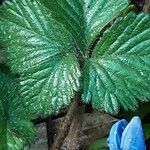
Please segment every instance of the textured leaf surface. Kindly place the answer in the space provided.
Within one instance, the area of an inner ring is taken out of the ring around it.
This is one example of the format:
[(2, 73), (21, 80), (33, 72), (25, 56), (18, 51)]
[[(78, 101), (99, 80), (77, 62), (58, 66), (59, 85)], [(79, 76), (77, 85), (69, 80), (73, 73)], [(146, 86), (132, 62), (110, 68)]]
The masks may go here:
[(5, 61), (4, 52), (0, 43), (0, 64), (3, 64)]
[(119, 14), (119, 12), (125, 8), (128, 4), (128, 0), (40, 0), (40, 2), (46, 6), (49, 10), (50, 11), (53, 18), (62, 24), (63, 24), (66, 29), (69, 30), (76, 40), (81, 49), (81, 50), (85, 50), (91, 43), (99, 33), (105, 25), (106, 25)]
[(50, 113), (55, 112), (69, 104), (74, 95), (74, 91), (78, 91), (79, 87), (79, 79), (81, 75), (79, 69), (79, 65), (75, 54), (81, 49), (85, 49), (89, 46), (96, 36), (105, 25), (115, 17), (116, 17), (121, 10), (125, 8), (128, 4), (128, 0), (110, 0), (112, 1), (100, 0), (93, 1), (85, 0), (69, 0), (43, 1), (46, 5), (48, 9), (47, 10), (36, 1), (32, 2), (29, 0), (13, 0), (15, 1), (5, 3), (0, 9), (0, 31), (1, 35), (0, 39), (7, 49), (8, 63), (13, 71), (21, 75), (21, 83), (22, 87), (20, 91), (24, 99), (23, 100), (24, 105), (28, 106), (30, 112), (34, 107), (34, 112), (37, 113), (45, 112)]
[(12, 2), (8, 2), (1, 7), (0, 20), (0, 31), (1, 35), (0, 39), (7, 48), (8, 62), (14, 72), (21, 74), (21, 83), (22, 87), (20, 91), (23, 97), (23, 102), (29, 109), (33, 113), (33, 108), (36, 113), (40, 112), (40, 113), (44, 112), (51, 113), (54, 111), (57, 111), (64, 106), (68, 105), (74, 95), (74, 91), (77, 91), (79, 87), (79, 79), (80, 75), (79, 66), (76, 59), (75, 54), (74, 41), (70, 33), (59, 23), (50, 17), (51, 16), (47, 10), (35, 1), (33, 3), (29, 0), (17, 0)]
[(126, 109), (132, 109), (134, 110), (137, 106), (138, 100), (144, 101), (150, 98), (150, 35), (150, 16), (146, 14), (137, 15), (130, 13), (127, 17), (123, 18), (117, 20), (110, 30), (106, 32), (101, 40), (98, 44), (95, 50), (91, 59), (87, 62), (85, 66), (85, 70), (84, 91), (83, 98), (85, 102), (89, 102), (91, 100), (94, 107), (99, 108), (103, 108), (107, 111), (112, 112), (112, 113), (117, 112), (120, 106), (124, 107)]
[(24, 109), (23, 111), (23, 106), (20, 104), (21, 100), (18, 95), (17, 92), (18, 91), (17, 87), (15, 83), (10, 77), (5, 75), (2, 73), (0, 73), (0, 136), (1, 134), (0, 143), (0, 150), (22, 150), (24, 144), (26, 144), (26, 142), (31, 140), (33, 136), (32, 124), (28, 121), (27, 115), (26, 114)]

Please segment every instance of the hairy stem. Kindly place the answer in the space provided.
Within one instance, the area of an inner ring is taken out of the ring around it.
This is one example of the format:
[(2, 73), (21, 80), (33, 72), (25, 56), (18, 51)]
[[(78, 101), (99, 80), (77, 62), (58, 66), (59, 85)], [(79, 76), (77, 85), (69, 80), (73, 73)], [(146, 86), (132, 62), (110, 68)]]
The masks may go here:
[(54, 142), (52, 146), (51, 150), (60, 150), (63, 143), (65, 139), (68, 134), (69, 130), (73, 120), (74, 115), (77, 113), (79, 108), (80, 108), (81, 100), (81, 94), (77, 93), (75, 96), (74, 102), (73, 100), (71, 107), (70, 105), (68, 112), (67, 113), (67, 114), (64, 119), (61, 123), (60, 127), (57, 132), (56, 139), (55, 137)]
[(77, 111), (75, 115), (71, 126), (70, 129), (66, 142), (67, 144), (66, 149), (69, 150), (79, 150), (81, 146), (81, 142), (80, 137), (82, 125), (83, 119), (83, 114), (85, 109), (85, 105), (81, 105), (79, 108), (79, 109), (78, 113)]

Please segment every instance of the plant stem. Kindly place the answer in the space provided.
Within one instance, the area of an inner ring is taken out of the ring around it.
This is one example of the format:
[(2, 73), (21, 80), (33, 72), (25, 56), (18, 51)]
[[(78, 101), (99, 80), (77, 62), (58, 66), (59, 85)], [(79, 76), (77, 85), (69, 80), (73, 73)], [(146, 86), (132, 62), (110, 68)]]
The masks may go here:
[(74, 101), (73, 101), (71, 106), (70, 106), (66, 116), (65, 117), (61, 124), (59, 129), (58, 130), (56, 137), (54, 140), (54, 142), (52, 146), (51, 150), (60, 150), (63, 143), (65, 139), (68, 134), (69, 130), (73, 120), (74, 115), (77, 113), (78, 113), (78, 109), (80, 108), (81, 100), (81, 95), (80, 93), (76, 93)]
[(49, 117), (46, 119), (46, 123), (47, 135), (47, 141), (49, 149), (50, 149), (51, 145), (53, 142), (54, 135), (54, 131), (52, 123), (52, 119), (53, 118)]
[(145, 12), (149, 12), (150, 14), (150, 0), (145, 0), (145, 5), (144, 3), (143, 9)]
[(79, 150), (81, 145), (81, 141), (80, 137), (82, 125), (83, 119), (83, 115), (85, 108), (84, 109), (85, 105), (81, 105), (78, 110), (79, 110), (75, 115), (72, 123), (70, 129), (66, 142), (67, 144), (66, 149), (69, 150)]

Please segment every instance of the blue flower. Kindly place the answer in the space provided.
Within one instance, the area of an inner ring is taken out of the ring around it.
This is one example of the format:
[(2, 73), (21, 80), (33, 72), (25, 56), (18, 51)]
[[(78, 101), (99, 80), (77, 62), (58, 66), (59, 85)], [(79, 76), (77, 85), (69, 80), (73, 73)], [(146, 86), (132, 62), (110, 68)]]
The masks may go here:
[(110, 131), (109, 137), (108, 139), (108, 143), (110, 150), (145, 150), (146, 148), (142, 126), (140, 118), (136, 116), (137, 117), (132, 118), (132, 119), (129, 123), (124, 119), (121, 120), (115, 123), (112, 127)]

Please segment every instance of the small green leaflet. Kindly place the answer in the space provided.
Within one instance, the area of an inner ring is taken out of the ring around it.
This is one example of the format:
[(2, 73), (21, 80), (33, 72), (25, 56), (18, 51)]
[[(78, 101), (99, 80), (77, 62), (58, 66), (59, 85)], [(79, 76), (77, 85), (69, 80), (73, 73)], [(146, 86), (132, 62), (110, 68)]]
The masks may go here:
[(106, 138), (100, 138), (102, 139), (97, 139), (97, 140), (92, 142), (89, 146), (87, 150), (108, 150), (107, 138), (106, 140)]
[(16, 84), (11, 78), (13, 78), (9, 75), (6, 75), (0, 72), (0, 136), (1, 134), (0, 143), (0, 150), (22, 150), (23, 146), (33, 138), (34, 133), (32, 128), (32, 124), (28, 121), (27, 115), (21, 104), (21, 100), (17, 92), (18, 90)]
[(92, 58), (86, 62), (85, 68), (84, 89), (83, 100), (86, 102), (92, 101), (93, 106), (96, 108), (103, 108), (107, 111), (113, 113), (118, 112), (120, 106), (126, 109), (130, 109), (135, 110), (139, 101), (147, 101), (150, 96), (150, 35), (150, 16), (144, 13), (137, 15), (133, 13), (129, 13), (125, 18), (121, 18), (117, 20), (114, 24), (104, 35), (94, 51)]

